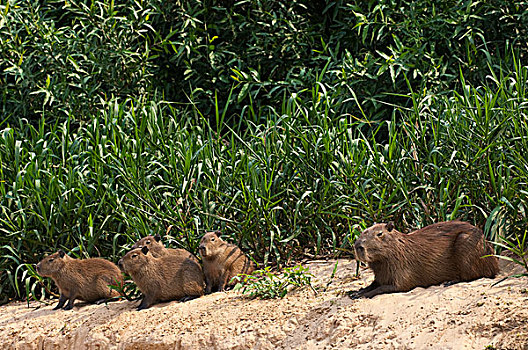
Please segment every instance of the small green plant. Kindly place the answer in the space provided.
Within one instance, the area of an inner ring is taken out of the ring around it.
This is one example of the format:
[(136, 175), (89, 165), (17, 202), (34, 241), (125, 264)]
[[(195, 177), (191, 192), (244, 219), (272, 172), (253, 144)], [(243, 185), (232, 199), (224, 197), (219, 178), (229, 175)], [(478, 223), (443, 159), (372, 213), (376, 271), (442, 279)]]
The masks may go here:
[(528, 249), (525, 248), (528, 241), (528, 231), (525, 229), (524, 234), (520, 235), (516, 233), (514, 236), (514, 239), (508, 239), (501, 237), (501, 239), (505, 244), (499, 243), (497, 244), (513, 253), (518, 259), (505, 256), (501, 256), (502, 259), (510, 260), (519, 265), (523, 266), (526, 272), (517, 276), (528, 276)]
[(513, 256), (494, 255), (501, 259), (507, 260), (524, 267), (526, 273), (521, 273), (505, 277), (494, 284), (494, 285), (499, 283), (509, 278), (528, 277), (528, 250), (526, 248), (528, 241), (528, 230), (525, 230), (523, 234), (515, 232), (513, 237), (509, 239), (499, 236), (502, 242), (494, 242), (494, 244), (503, 248), (511, 252)]
[(131, 278), (126, 274), (124, 282), (115, 281), (115, 285), (109, 285), (109, 289), (115, 290), (120, 293), (120, 296), (111, 299), (125, 299), (129, 301), (134, 301), (140, 299), (141, 295), (136, 285), (132, 282)]
[(327, 291), (329, 287), (332, 283), (335, 277), (337, 270), (338, 264), (338, 260), (336, 260), (332, 273), (329, 280), (323, 289), (323, 292), (325, 292)]
[[(356, 240), (357, 240), (361, 233), (361, 232), (367, 228), (367, 224), (363, 221), (359, 224), (357, 224), (353, 225), (350, 229), (350, 233), (346, 236), (346, 242), (350, 248), (349, 252), (350, 252), (355, 255), (354, 248), (354, 244)], [(356, 260), (356, 268), (355, 277), (359, 277), (360, 262)], [(335, 270), (334, 268), (334, 272), (335, 274)], [(333, 274), (332, 277), (333, 279)]]
[(298, 265), (293, 267), (284, 269), (282, 275), (272, 272), (270, 267), (254, 271), (252, 275), (240, 275), (233, 278), (239, 281), (235, 286), (233, 290), (241, 290), (243, 294), (248, 296), (252, 299), (255, 298), (266, 299), (283, 298), (291, 289), (309, 286), (316, 294), (316, 291), (311, 283), (313, 275), (309, 272), (309, 268)]
[[(518, 203), (513, 204), (509, 201), (504, 201), (502, 205), (498, 205), (490, 214), (488, 218), (484, 230), (488, 233), (488, 237), (492, 237), (492, 243), (497, 247), (495, 256), (500, 259), (507, 260), (523, 267), (525, 272), (505, 277), (493, 284), (495, 285), (509, 278), (513, 277), (517, 278), (519, 277), (528, 276), (528, 229), (522, 229), (525, 225), (521, 222), (512, 222), (510, 218), (514, 217), (520, 213), (524, 213), (524, 204)], [(505, 250), (511, 253), (507, 255), (501, 254), (500, 252)]]

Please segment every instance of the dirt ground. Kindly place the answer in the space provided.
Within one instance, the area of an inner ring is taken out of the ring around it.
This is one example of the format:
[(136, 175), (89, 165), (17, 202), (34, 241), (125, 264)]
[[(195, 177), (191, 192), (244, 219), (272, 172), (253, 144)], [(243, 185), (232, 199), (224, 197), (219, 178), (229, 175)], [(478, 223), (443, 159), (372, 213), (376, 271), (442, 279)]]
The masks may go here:
[[(498, 280), (483, 279), (444, 287), (417, 288), (409, 292), (376, 296), (372, 299), (351, 300), (344, 292), (357, 289), (371, 282), (374, 275), (367, 269), (361, 269), (361, 280), (354, 279), (356, 264), (354, 260), (339, 260), (337, 273), (326, 292), (315, 293), (308, 288), (292, 291), (282, 300), (248, 300), (237, 292), (216, 293), (183, 303), (173, 302), (160, 304), (139, 312), (135, 310), (139, 302), (123, 301), (100, 305), (78, 305), (72, 311), (52, 310), (56, 302), (50, 305), (34, 302), (28, 308), (26, 303), (13, 303), (0, 307), (0, 349), (244, 349), (528, 349), (528, 278), (509, 279), (495, 286), (490, 286)], [(316, 277), (315, 286), (324, 287), (329, 281), (335, 262), (330, 260), (305, 263)], [(501, 262), (502, 276), (515, 272), (513, 265)]]

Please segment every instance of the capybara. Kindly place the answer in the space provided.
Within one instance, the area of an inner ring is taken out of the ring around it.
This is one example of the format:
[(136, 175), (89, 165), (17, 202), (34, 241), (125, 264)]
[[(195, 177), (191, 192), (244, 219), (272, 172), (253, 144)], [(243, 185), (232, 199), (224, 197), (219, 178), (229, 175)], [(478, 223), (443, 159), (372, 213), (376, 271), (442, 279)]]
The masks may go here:
[(95, 302), (120, 295), (117, 291), (110, 288), (109, 285), (117, 286), (117, 284), (123, 284), (123, 277), (118, 267), (113, 263), (107, 260), (99, 258), (82, 259), (82, 260), (72, 258), (65, 254), (64, 250), (60, 250), (55, 253), (48, 256), (37, 264), (36, 269), (39, 274), (44, 277), (51, 277), (59, 289), (60, 295), (59, 301), (54, 309), (59, 309), (63, 307), (66, 301), (69, 301), (63, 310), (72, 310), (75, 299), (79, 299), (88, 302)]
[(142, 301), (138, 307), (138, 311), (147, 308), (156, 303), (162, 301), (178, 300), (194, 298), (203, 295), (204, 287), (204, 283), (202, 270), (198, 262), (190, 258), (172, 254), (168, 254), (158, 257), (154, 257), (147, 246), (141, 248), (137, 248), (130, 251), (118, 262), (119, 267), (130, 276), (144, 296)]
[(468, 281), (484, 277), (493, 278), (499, 271), (497, 258), (493, 256), (482, 257), (493, 253), (490, 245), (486, 245), (482, 230), (466, 222), (456, 221), (450, 221), (433, 224), (405, 235), (394, 229), (393, 223), (383, 224), (376, 224), (361, 233), (354, 246), (357, 260), (367, 263), (374, 272), (375, 280), (371, 285), (349, 295), (354, 298), (363, 296), (368, 298), (384, 293), (408, 291), (416, 287), (426, 287), (444, 282), (455, 282)]
[(216, 231), (206, 233), (201, 240), (199, 247), (199, 251), (202, 258), (207, 294), (217, 291), (222, 291), (229, 285), (232, 278), (239, 274), (251, 274), (254, 270), (254, 264), (236, 245), (230, 244), (224, 241), (220, 238), (221, 232)]
[(154, 236), (147, 236), (141, 239), (135, 243), (132, 247), (132, 249), (143, 248), (141, 247), (146, 246), (154, 257), (158, 257), (162, 256), (166, 254), (171, 254), (186, 258), (190, 258), (194, 260), (198, 261), (194, 255), (188, 251), (184, 249), (178, 248), (174, 249), (170, 248), (166, 248), (161, 242), (161, 237), (158, 233)]

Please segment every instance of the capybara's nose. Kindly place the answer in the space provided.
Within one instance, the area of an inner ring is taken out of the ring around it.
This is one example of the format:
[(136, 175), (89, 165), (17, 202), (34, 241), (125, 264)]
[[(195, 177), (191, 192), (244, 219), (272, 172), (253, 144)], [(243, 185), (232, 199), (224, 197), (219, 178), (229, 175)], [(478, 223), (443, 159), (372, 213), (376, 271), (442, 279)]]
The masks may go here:
[(362, 243), (357, 241), (354, 245), (354, 247), (355, 259), (358, 261), (365, 261), (366, 250), (365, 249), (362, 244)]
[(361, 259), (365, 254), (365, 249), (363, 246), (361, 241), (357, 240), (354, 245), (354, 249), (356, 254), (356, 259), (359, 258)]
[(362, 250), (364, 250), (363, 245), (362, 247), (362, 243), (359, 239), (357, 240), (356, 241), (354, 245), (354, 249), (357, 251)]

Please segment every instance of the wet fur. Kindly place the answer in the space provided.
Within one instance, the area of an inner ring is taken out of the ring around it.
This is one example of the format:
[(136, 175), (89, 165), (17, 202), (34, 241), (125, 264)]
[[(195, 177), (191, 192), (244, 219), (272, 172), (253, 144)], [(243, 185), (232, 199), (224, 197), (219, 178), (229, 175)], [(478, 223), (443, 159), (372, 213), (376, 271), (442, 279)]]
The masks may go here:
[(254, 264), (236, 245), (230, 244), (224, 241), (220, 238), (220, 231), (206, 233), (200, 242), (199, 251), (202, 257), (203, 266), (206, 285), (206, 294), (218, 291), (222, 291), (227, 287), (235, 283), (229, 283), (233, 277), (239, 274), (251, 274), (254, 270)]
[[(68, 311), (73, 308), (74, 301), (77, 299), (92, 303), (104, 299), (114, 297), (120, 295), (117, 291), (110, 289), (109, 285), (116, 285), (116, 281), (122, 285), (123, 281), (122, 275), (118, 267), (110, 261), (104, 259), (98, 258), (85, 259), (81, 260), (72, 258), (60, 251), (43, 259), (37, 266), (37, 272), (42, 276), (52, 278), (59, 289), (60, 293), (60, 299), (55, 309), (63, 308)], [(67, 300), (68, 304), (64, 306)]]
[(202, 270), (198, 262), (192, 259), (182, 256), (172, 254), (168, 254), (158, 257), (154, 257), (146, 247), (133, 249), (125, 255), (118, 263), (124, 272), (128, 273), (136, 284), (139, 290), (144, 294), (144, 298), (138, 308), (140, 310), (147, 308), (156, 303), (162, 301), (179, 300), (184, 299), (188, 300), (203, 295), (204, 289), (204, 283)]
[(391, 224), (377, 224), (365, 230), (355, 243), (356, 258), (365, 262), (371, 267), (375, 275), (375, 279), (372, 285), (361, 290), (352, 296), (370, 297), (383, 293), (408, 291), (416, 287), (426, 287), (444, 282), (454, 282), (469, 281), (484, 277), (493, 278), (499, 271), (497, 257), (481, 257), (492, 253), (491, 247), (485, 243), (482, 231), (469, 223), (458, 221), (449, 221), (431, 225), (406, 235), (392, 229)]

